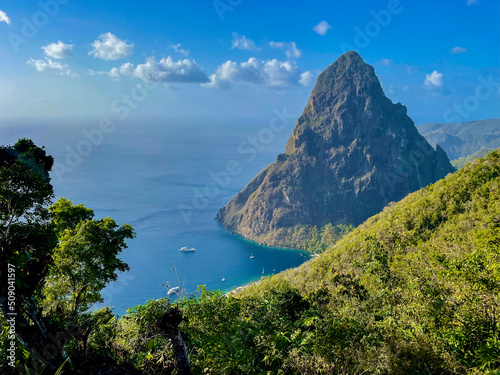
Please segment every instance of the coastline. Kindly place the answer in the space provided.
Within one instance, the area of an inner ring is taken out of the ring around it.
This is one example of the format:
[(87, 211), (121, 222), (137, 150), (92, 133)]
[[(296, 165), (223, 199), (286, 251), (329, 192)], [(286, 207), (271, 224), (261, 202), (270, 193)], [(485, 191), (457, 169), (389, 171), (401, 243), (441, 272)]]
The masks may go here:
[[(259, 279), (255, 279), (254, 281), (250, 281), (242, 285), (235, 287), (234, 287), (224, 294), (227, 296), (238, 293), (238, 292), (243, 290), (249, 287), (254, 285), (258, 285), (262, 282), (263, 278), (271, 277), (278, 274), (278, 273), (285, 272), (293, 268), (289, 268), (274, 274), (276, 273), (274, 273), (270, 275), (262, 276), (261, 275)], [(309, 260), (314, 259), (320, 256), (320, 254), (309, 254), (311, 253), (307, 254), (310, 258)], [(250, 241), (252, 240), (248, 240), (246, 241)], [(302, 253), (302, 250), (298, 250), (301, 251)]]
[(232, 231), (225, 227), (223, 223), (219, 220), (216, 218), (214, 219), (222, 229), (231, 235), (236, 237), (240, 239), (241, 240), (251, 243), (255, 245), (272, 249), (276, 249), (280, 250), (289, 251), (299, 252), (307, 255), (311, 255), (312, 253), (306, 250), (302, 249), (293, 248), (289, 248), (277, 246), (272, 246), (257, 242), (257, 241), (250, 239), (249, 239), (238, 233), (234, 231)]
[(249, 282), (243, 285), (236, 287), (233, 288), (224, 295), (229, 296), (237, 293), (251, 286), (255, 285), (259, 285), (261, 282), (263, 277), (262, 277), (258, 280)]

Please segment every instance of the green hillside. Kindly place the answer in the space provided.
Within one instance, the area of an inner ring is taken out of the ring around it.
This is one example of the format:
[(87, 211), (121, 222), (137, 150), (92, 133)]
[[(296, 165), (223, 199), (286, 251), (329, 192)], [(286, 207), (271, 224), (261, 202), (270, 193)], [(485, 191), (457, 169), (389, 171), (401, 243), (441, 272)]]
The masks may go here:
[(265, 280), (260, 285), (249, 288), (239, 294), (239, 298), (262, 298), (283, 285), (295, 289), (316, 307), (303, 314), (302, 319), (311, 323), (305, 332), (311, 332), (314, 344), (306, 350), (297, 346), (297, 354), (312, 367), (307, 374), (320, 370), (312, 368), (319, 363), (327, 363), (331, 371), (337, 373), (478, 373), (497, 373), (500, 367), (500, 153), (496, 151), (432, 185), (407, 197), (398, 203), (391, 205), (346, 236), (324, 254), (298, 268)]
[(466, 164), (471, 162), (475, 160), (476, 159), (485, 157), (489, 152), (493, 151), (493, 149), (482, 147), (480, 150), (471, 155), (467, 157), (463, 157), (452, 161), (451, 164), (457, 169), (463, 168)]
[(120, 319), (108, 308), (88, 309), (101, 299), (100, 291), (109, 281), (116, 280), (116, 272), (129, 268), (118, 256), (135, 233), (129, 225), (118, 226), (111, 218), (96, 220), (92, 210), (62, 198), (49, 206), (53, 193), (47, 174), (54, 160), (31, 141), (22, 138), (16, 145), (0, 148), (0, 172), (7, 183), (0, 185), (0, 200), (17, 204), (2, 204), (5, 213), (0, 222), (10, 241), (1, 241), (3, 269), (24, 269), (0, 285), (7, 297), (7, 287), (16, 288), (16, 324), (14, 333), (6, 297), (2, 301), (0, 320), (0, 350), (5, 353), (22, 353), (14, 361), (4, 355), (0, 361), (0, 373), (54, 374), (63, 370), (65, 374), (135, 375), (166, 374), (235, 374), (498, 374), (500, 370), (500, 151), (494, 151), (441, 180), (389, 206), (343, 237), (324, 253), (299, 267), (266, 279), (235, 294), (226, 294), (201, 288), (201, 297), (187, 296), (179, 289), (180, 300), (160, 298), (136, 307)]

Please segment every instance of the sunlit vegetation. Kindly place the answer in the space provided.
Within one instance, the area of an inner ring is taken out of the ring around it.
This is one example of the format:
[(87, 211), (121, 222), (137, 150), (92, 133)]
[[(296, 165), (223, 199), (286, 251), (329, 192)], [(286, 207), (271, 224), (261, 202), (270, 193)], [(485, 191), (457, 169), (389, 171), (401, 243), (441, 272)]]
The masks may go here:
[(340, 238), (353, 229), (352, 225), (339, 224), (337, 225), (328, 224), (319, 228), (315, 226), (307, 225), (299, 225), (289, 228), (284, 228), (274, 229), (265, 235), (260, 237), (259, 241), (276, 246), (285, 246), (289, 249), (297, 249), (309, 251), (314, 254), (318, 254), (333, 246)]
[[(133, 308), (122, 318), (117, 317), (107, 308), (94, 311), (87, 310), (100, 300), (100, 289), (129, 267), (117, 257), (134, 233), (129, 225), (118, 226), (112, 219), (95, 220), (91, 210), (62, 199), (53, 204), (51, 188), (47, 173), (52, 164), (51, 158), (33, 144), (24, 140), (15, 146), (2, 148), (0, 196), (2, 241), (1, 270), (3, 278), (7, 262), (16, 264), (20, 272), (16, 273), (19, 320), (16, 340), (18, 369), (13, 371), (1, 357), (0, 368), (1, 373), (41, 373), (54, 373), (67, 361), (61, 371), (66, 374), (447, 374), (498, 374), (500, 370), (500, 152), (493, 152), (440, 181), (408, 196), (346, 234), (332, 226), (317, 230), (316, 243), (310, 242), (311, 251), (327, 250), (318, 257), (297, 268), (263, 280), (258, 284), (231, 295), (201, 288), (199, 298), (188, 296), (174, 303), (168, 299), (151, 300), (146, 305)], [(48, 334), (68, 334), (53, 359), (39, 358), (48, 342)], [(1, 350), (6, 351), (8, 327), (2, 317)], [(6, 316), (7, 306), (2, 299), (2, 315)], [(13, 206), (13, 196), (22, 206)]]

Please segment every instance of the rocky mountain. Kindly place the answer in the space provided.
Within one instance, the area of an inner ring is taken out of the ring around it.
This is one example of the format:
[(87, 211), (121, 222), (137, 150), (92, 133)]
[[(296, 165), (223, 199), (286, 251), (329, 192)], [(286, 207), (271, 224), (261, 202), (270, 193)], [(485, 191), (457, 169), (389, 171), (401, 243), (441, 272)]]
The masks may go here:
[(285, 152), (259, 174), (217, 214), (217, 218), (228, 229), (247, 238), (267, 245), (288, 247), (290, 234), (304, 226), (345, 225), (358, 225), (371, 216), (381, 211), (389, 202), (398, 201), (410, 193), (436, 181), (454, 170), (445, 153), (439, 146), (435, 149), (419, 134), (412, 120), (408, 117), (406, 107), (399, 103), (395, 104), (385, 96), (373, 67), (365, 63), (357, 53), (351, 51), (343, 55), (320, 75), (310, 98), (287, 143)]
[(500, 119), (488, 119), (486, 120), (472, 121), (457, 123), (437, 123), (423, 124), (416, 127), (419, 131), (434, 148), (438, 143), (447, 154), (450, 160), (469, 157), (482, 149), (495, 149), (500, 147)]

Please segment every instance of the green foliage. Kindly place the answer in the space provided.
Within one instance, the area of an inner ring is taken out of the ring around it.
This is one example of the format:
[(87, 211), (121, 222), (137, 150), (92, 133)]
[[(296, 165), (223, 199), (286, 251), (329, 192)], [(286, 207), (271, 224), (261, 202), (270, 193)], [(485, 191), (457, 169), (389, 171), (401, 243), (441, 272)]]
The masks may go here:
[(280, 228), (271, 231), (264, 236), (259, 237), (258, 241), (275, 246), (286, 247), (292, 249), (306, 250), (314, 254), (318, 254), (333, 246), (339, 239), (353, 229), (352, 225), (339, 224), (337, 225), (328, 224), (318, 229), (316, 226), (304, 225), (298, 225), (291, 228)]
[(88, 221), (94, 218), (94, 213), (92, 209), (86, 208), (83, 204), (73, 205), (72, 202), (64, 198), (59, 198), (57, 202), (48, 208), (52, 215), (52, 222), (56, 231), (60, 237), (63, 235), (65, 230), (74, 230), (79, 223)]
[(390, 206), (341, 239), (326, 253), (294, 270), (280, 274), (241, 292), (238, 296), (244, 298), (259, 296), (284, 282), (299, 290), (305, 296), (329, 295), (320, 299), (318, 310), (322, 312), (320, 320), (324, 322), (316, 351), (308, 356), (302, 353), (297, 358), (311, 366), (305, 372), (315, 373), (312, 359), (319, 355), (332, 365), (331, 373), (392, 373), (396, 374), (451, 373), (497, 373), (500, 369), (499, 351), (500, 325), (500, 152), (492, 152), (484, 159), (468, 165), (454, 174)]
[(84, 313), (78, 316), (78, 323), (80, 327), (85, 327), (83, 334), (82, 342), (84, 347), (82, 349), (85, 354), (92, 353), (96, 353), (112, 357), (115, 355), (114, 352), (113, 343), (117, 337), (118, 325), (118, 319), (108, 307), (103, 308), (95, 311)]
[(494, 150), (490, 148), (480, 147), (482, 148), (478, 151), (469, 156), (460, 158), (455, 160), (452, 160), (451, 163), (456, 169), (460, 169), (464, 167), (466, 164), (471, 162), (475, 160), (476, 159), (485, 157), (490, 151)]
[[(63, 369), (74, 372), (76, 366), (64, 366), (68, 361), (67, 353), (74, 352), (76, 359), (81, 358), (81, 352), (88, 353), (87, 346), (90, 336), (90, 350), (108, 356), (112, 356), (103, 338), (113, 340), (114, 317), (109, 310), (92, 313), (84, 312), (96, 302), (101, 301), (100, 290), (111, 281), (116, 280), (118, 273), (129, 268), (117, 255), (126, 247), (126, 239), (134, 237), (133, 229), (128, 224), (120, 227), (111, 219), (93, 220), (93, 211), (81, 205), (73, 206), (68, 200), (62, 199), (49, 208), (54, 196), (49, 174), (54, 159), (28, 139), (21, 139), (13, 146), (0, 146), (0, 276), (4, 279), (7, 268), (15, 270), (15, 296), (13, 301), (9, 299), (8, 283), (0, 283), (1, 330), (2, 348), (13, 340), (16, 347), (16, 365), (32, 373), (61, 373)], [(7, 337), (5, 317), (11, 310), (11, 302), (15, 302), (16, 326), (15, 337)], [(8, 370), (4, 356), (0, 362), (0, 371)], [(89, 362), (85, 358), (80, 364)]]
[(54, 195), (50, 181), (49, 173), (53, 164), (53, 158), (46, 155), (44, 148), (37, 147), (31, 140), (25, 139), (21, 139), (13, 146), (4, 146), (0, 147), (0, 196), (1, 218), (2, 222), (8, 222), (15, 223), (21, 218), (27, 221), (33, 221), (40, 215), (43, 210), (44, 205), (48, 204)]
[(99, 220), (93, 220), (93, 211), (84, 207), (83, 205), (73, 206), (71, 202), (65, 199), (61, 199), (50, 208), (53, 218), (53, 223), (59, 239), (59, 244), (52, 253), (53, 266), (47, 278), (44, 293), (45, 310), (54, 311), (58, 308), (69, 314), (74, 314), (85, 311), (96, 302), (102, 302), (100, 292), (108, 283), (117, 279), (117, 272), (123, 272), (129, 269), (128, 265), (118, 258), (118, 254), (127, 247), (126, 239), (134, 238), (135, 234), (131, 226), (126, 224), (120, 227), (110, 218)]
[[(24, 270), (18, 281), (19, 288), (32, 303), (21, 306), (29, 328), (39, 323), (27, 308), (44, 309), (44, 323), (53, 328), (76, 326), (80, 333), (65, 345), (65, 355), (71, 355), (71, 360), (60, 360), (53, 372), (93, 373), (104, 368), (110, 373), (145, 374), (179, 374), (179, 353), (186, 342), (193, 374), (498, 374), (500, 370), (500, 152), (492, 152), (485, 159), (473, 162), (454, 174), (393, 204), (354, 230), (346, 226), (298, 227), (279, 235), (290, 235), (290, 241), (321, 255), (298, 268), (264, 279), (259, 284), (230, 295), (200, 287), (200, 297), (186, 297), (175, 303), (163, 298), (138, 306), (119, 319), (107, 308), (95, 311), (86, 310), (100, 298), (99, 290), (129, 267), (117, 257), (134, 233), (128, 224), (120, 227), (110, 218), (95, 220), (92, 210), (63, 199), (46, 210), (44, 204), (50, 195), (37, 194), (25, 199), (35, 221), (25, 222), (15, 210), (2, 205), (2, 233), (14, 233), (22, 239), (2, 243), (2, 254)], [(17, 147), (16, 155), (43, 165), (43, 154), (26, 140)], [(4, 351), (8, 325), (0, 315), (0, 348)], [(33, 358), (32, 354), (18, 340), (16, 349), (24, 355), (19, 365)], [(8, 159), (6, 169), (18, 162)], [(0, 197), (7, 203), (10, 192)]]
[(128, 353), (126, 360), (140, 370), (145, 374), (171, 374), (175, 367), (175, 361), (171, 343), (159, 328), (159, 323), (164, 315), (169, 312), (174, 310), (176, 307), (170, 304), (169, 300), (165, 298), (148, 301), (146, 305), (141, 305), (129, 310), (129, 314), (125, 315), (119, 322), (118, 338), (117, 343), (122, 349)]
[(215, 291), (211, 293), (202, 287), (200, 297), (185, 299), (180, 303), (186, 318), (181, 330), (188, 336), (187, 345), (194, 348), (191, 357), (195, 372), (200, 373), (249, 374), (274, 373), (279, 370), (292, 347), (306, 344), (309, 337), (307, 332), (308, 326), (305, 330), (301, 329), (313, 320), (309, 317), (303, 317), (309, 305), (299, 293), (284, 283), (265, 293), (261, 298), (250, 298), (238, 299)]

